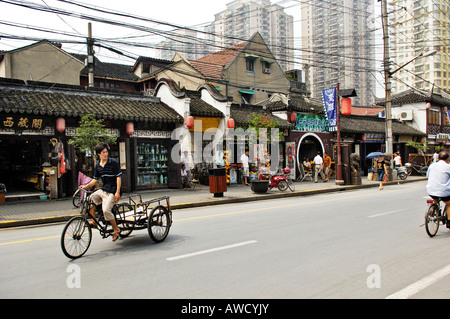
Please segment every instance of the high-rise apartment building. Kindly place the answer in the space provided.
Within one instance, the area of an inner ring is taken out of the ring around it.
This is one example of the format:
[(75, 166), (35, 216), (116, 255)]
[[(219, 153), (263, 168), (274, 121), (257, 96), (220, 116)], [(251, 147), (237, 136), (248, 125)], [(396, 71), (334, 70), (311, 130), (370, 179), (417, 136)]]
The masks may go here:
[(195, 60), (205, 55), (209, 54), (208, 47), (204, 45), (204, 40), (200, 39), (196, 31), (188, 29), (180, 29), (173, 32), (173, 35), (170, 36), (165, 40), (161, 42), (156, 45), (156, 49), (157, 57), (161, 59), (167, 60), (171, 60), (176, 52), (181, 52), (185, 58)]
[(422, 53), (438, 50), (434, 56), (418, 58), (396, 73), (392, 82), (392, 93), (398, 93), (412, 89), (417, 89), (429, 92), (441, 93), (442, 88), (450, 93), (450, 0), (392, 0), (389, 16), (389, 40), (391, 63), (391, 71), (407, 63)]
[(236, 0), (227, 4), (227, 9), (215, 15), (215, 21), (205, 28), (207, 34), (207, 39), (214, 44), (213, 48), (217, 51), (221, 48), (225, 48), (249, 39), (257, 32), (259, 32), (284, 71), (294, 68), (294, 54), (292, 49), (294, 45), (293, 17), (285, 13), (283, 7), (278, 5), (272, 5), (270, 0)]
[(304, 1), (301, 6), (302, 34), (302, 57), (306, 79), (307, 88), (311, 93), (312, 97), (321, 98), (323, 89), (335, 87), (338, 82), (341, 88), (356, 90), (358, 96), (352, 98), (354, 105), (370, 106), (374, 103), (376, 94), (375, 53), (375, 39), (372, 22), (374, 6), (372, 0), (331, 0), (327, 1)]

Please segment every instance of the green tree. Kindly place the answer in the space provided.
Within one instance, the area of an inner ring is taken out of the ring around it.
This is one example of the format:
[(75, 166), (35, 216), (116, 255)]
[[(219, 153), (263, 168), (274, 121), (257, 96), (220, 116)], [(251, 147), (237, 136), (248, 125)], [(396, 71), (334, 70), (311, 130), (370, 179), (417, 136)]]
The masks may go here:
[(116, 141), (116, 137), (108, 135), (108, 132), (103, 123), (102, 119), (97, 120), (94, 115), (89, 114), (82, 117), (80, 122), (80, 126), (76, 129), (76, 133), (67, 143), (72, 144), (77, 148), (82, 151), (88, 150), (92, 156), (91, 168), (95, 167), (96, 158), (95, 153), (95, 147), (98, 143), (103, 142), (110, 144), (114, 144)]

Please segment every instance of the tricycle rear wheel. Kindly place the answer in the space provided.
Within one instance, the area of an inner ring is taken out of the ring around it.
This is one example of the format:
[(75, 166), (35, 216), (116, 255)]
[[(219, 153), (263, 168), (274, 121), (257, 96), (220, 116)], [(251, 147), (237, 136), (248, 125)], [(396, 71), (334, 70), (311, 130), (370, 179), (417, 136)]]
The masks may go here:
[(148, 222), (148, 232), (150, 237), (154, 242), (158, 243), (164, 241), (168, 234), (171, 224), (171, 218), (168, 211), (166, 207), (160, 205), (153, 208), (149, 215)]

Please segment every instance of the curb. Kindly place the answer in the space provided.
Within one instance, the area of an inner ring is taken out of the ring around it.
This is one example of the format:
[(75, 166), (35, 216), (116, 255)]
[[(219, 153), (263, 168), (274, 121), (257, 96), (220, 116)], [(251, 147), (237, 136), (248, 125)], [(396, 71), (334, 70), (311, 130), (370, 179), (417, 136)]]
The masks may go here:
[[(378, 182), (373, 182), (375, 183), (360, 185), (350, 185), (324, 189), (319, 189), (303, 191), (296, 191), (288, 193), (266, 194), (255, 194), (251, 197), (233, 198), (218, 199), (211, 201), (203, 201), (187, 203), (171, 204), (172, 210), (181, 209), (229, 204), (255, 201), (277, 199), (289, 197), (293, 197), (310, 196), (314, 195), (347, 191), (377, 187), (379, 186)], [(25, 226), (40, 225), (55, 223), (64, 222), (75, 216), (80, 214), (69, 214), (65, 215), (48, 217), (44, 217), (32, 219), (4, 221), (0, 222), (0, 228), (8, 228)], [(401, 180), (388, 182), (384, 183), (385, 186), (390, 185), (411, 183), (413, 182), (427, 180), (425, 176), (424, 178), (419, 178), (412, 180)]]

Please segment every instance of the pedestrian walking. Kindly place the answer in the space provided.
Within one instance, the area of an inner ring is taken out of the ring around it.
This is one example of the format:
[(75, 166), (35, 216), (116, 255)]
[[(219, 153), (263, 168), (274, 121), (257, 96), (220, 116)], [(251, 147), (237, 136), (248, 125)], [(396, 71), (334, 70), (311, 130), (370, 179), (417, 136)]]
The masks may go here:
[(319, 151), (315, 157), (314, 157), (313, 161), (315, 165), (315, 175), (314, 179), (316, 184), (318, 181), (318, 176), (320, 172), (321, 177), (324, 182), (326, 182), (325, 177), (323, 170), (323, 160), (320, 154), (320, 152)]
[(249, 185), (248, 181), (249, 173), (249, 158), (248, 156), (249, 152), (247, 151), (245, 151), (245, 153), (241, 155), (241, 161), (243, 169), (244, 184), (247, 185)]
[(331, 168), (331, 158), (325, 151), (324, 153), (323, 162), (325, 178), (324, 182), (327, 182), (329, 180), (329, 176)]

